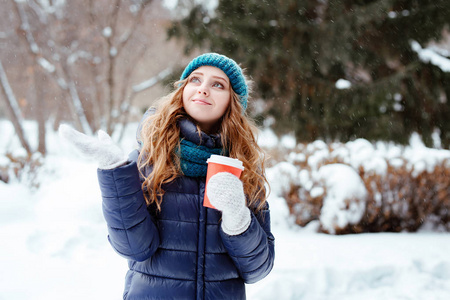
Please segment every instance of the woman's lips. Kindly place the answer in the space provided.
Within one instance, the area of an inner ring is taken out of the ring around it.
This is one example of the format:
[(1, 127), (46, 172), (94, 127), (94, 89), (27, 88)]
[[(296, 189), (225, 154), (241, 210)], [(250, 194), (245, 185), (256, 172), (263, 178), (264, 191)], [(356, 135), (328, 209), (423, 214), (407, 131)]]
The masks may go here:
[(197, 104), (204, 105), (211, 105), (210, 103), (204, 100), (200, 99), (194, 99), (191, 101)]

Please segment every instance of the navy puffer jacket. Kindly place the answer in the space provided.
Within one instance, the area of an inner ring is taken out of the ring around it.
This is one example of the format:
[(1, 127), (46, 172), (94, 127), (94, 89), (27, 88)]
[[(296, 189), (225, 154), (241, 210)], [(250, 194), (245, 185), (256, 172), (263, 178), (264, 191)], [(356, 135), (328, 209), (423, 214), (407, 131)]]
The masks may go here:
[[(205, 177), (198, 178), (182, 176), (164, 187), (165, 193), (159, 213), (153, 205), (147, 207), (141, 186), (142, 180), (138, 171), (136, 161), (139, 153), (135, 151), (130, 154), (129, 164), (110, 170), (97, 170), (103, 199), (103, 211), (108, 226), (109, 240), (116, 252), (128, 259), (129, 270), (126, 276), (124, 299), (203, 299), (207, 300), (230, 299), (245, 299), (245, 283), (253, 283), (265, 277), (272, 270), (274, 259), (274, 239), (270, 229), (270, 216), (268, 206), (256, 215), (252, 214), (250, 227), (238, 236), (230, 236), (223, 232), (220, 226), (221, 212), (202, 206), (205, 190)], [(198, 134), (190, 131), (195, 130), (195, 126), (183, 126), (184, 138), (190, 136), (199, 144)], [(203, 134), (201, 144), (206, 145), (218, 142), (213, 137)], [(147, 168), (146, 173), (152, 171)]]

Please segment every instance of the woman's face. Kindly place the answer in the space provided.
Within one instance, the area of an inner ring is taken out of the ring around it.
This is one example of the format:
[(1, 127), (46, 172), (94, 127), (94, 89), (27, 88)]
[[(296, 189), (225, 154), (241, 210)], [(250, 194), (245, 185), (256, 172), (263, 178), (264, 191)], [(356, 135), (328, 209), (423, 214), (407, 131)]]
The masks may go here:
[(184, 88), (183, 93), (183, 106), (188, 115), (193, 118), (204, 132), (211, 132), (217, 126), (219, 121), (226, 111), (231, 102), (231, 89), (229, 80), (227, 76), (221, 69), (210, 66), (202, 66), (193, 71), (187, 79), (187, 83)]

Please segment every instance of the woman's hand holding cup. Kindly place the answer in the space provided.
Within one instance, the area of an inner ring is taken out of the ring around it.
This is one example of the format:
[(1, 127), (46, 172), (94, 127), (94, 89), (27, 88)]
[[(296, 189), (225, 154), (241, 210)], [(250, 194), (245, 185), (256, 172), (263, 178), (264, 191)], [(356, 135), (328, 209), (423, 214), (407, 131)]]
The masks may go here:
[(204, 206), (211, 207), (221, 211), (222, 213), (222, 230), (229, 235), (239, 235), (247, 229), (251, 221), (250, 211), (246, 205), (246, 201), (242, 182), (238, 178), (243, 171), (242, 162), (230, 158), (213, 155), (208, 161), (208, 171), (206, 185), (206, 189)]

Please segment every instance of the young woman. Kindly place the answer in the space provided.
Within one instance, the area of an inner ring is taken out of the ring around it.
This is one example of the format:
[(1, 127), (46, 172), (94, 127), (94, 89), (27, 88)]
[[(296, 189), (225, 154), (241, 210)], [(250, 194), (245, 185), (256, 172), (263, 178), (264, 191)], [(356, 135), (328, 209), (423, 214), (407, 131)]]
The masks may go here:
[[(266, 198), (263, 155), (255, 139), (255, 128), (245, 114), (249, 90), (247, 81), (240, 67), (230, 58), (214, 53), (206, 53), (192, 60), (185, 69), (173, 92), (161, 100), (157, 109), (150, 109), (144, 116), (138, 130), (139, 149), (131, 153), (127, 160), (106, 133), (100, 131), (98, 140), (86, 136), (62, 125), (59, 132), (83, 152), (99, 161), (98, 177), (103, 199), (103, 209), (109, 232), (108, 239), (117, 253), (128, 259), (129, 270), (126, 276), (124, 299), (245, 299), (245, 283), (253, 283), (265, 277), (272, 270), (274, 259), (274, 238), (270, 230), (270, 219), (269, 208)], [(225, 155), (242, 161), (245, 169), (240, 178), (224, 171), (211, 177), (208, 183), (207, 196), (215, 209), (203, 207), (207, 161), (211, 154)]]

